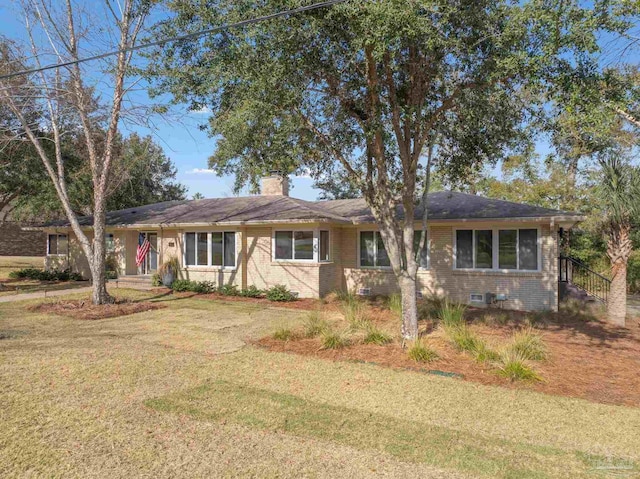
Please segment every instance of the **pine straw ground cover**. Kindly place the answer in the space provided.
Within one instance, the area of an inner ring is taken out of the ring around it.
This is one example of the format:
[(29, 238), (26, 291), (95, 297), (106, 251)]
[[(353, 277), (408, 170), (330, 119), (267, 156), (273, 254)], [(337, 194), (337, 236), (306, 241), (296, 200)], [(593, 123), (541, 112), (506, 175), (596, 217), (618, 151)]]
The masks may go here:
[(350, 477), (419, 477), (556, 478), (602, 477), (608, 470), (636, 475), (640, 472), (640, 416), (635, 408), (598, 404), (578, 399), (555, 397), (524, 390), (513, 390), (365, 364), (328, 361), (315, 357), (276, 353), (244, 345), (278, 328), (302, 329), (305, 315), (281, 308), (213, 302), (121, 290), (122, 297), (165, 304), (167, 308), (99, 321), (82, 321), (30, 311), (25, 308), (38, 302), (0, 304), (0, 330), (9, 333), (0, 343), (0, 477)]
[(151, 310), (161, 309), (167, 307), (161, 304), (144, 301), (132, 301), (128, 299), (119, 299), (110, 304), (96, 305), (92, 304), (90, 300), (83, 299), (79, 300), (61, 300), (57, 299), (29, 307), (28, 309), (33, 312), (48, 314), (53, 314), (83, 320), (96, 320), (109, 318), (120, 317)]
[[(427, 363), (415, 363), (401, 346), (398, 336), (400, 327), (399, 318), (378, 300), (369, 305), (367, 315), (375, 326), (394, 335), (394, 342), (384, 345), (364, 344), (360, 341), (351, 341), (349, 346), (336, 349), (324, 348), (320, 338), (309, 338), (297, 333), (292, 340), (282, 341), (269, 336), (263, 338), (256, 344), (269, 350), (322, 358), (337, 361), (365, 362), (401, 369), (416, 369), (441, 371), (463, 376), (465, 380), (491, 385), (534, 390), (556, 395), (582, 398), (602, 403), (640, 406), (640, 327), (637, 319), (629, 319), (627, 328), (614, 327), (593, 315), (581, 313), (573, 309), (547, 314), (494, 310), (467, 310), (465, 317), (470, 331), (495, 351), (507, 346), (517, 332), (530, 327), (541, 337), (548, 351), (547, 359), (530, 363), (542, 381), (513, 381), (498, 374), (494, 361), (479, 362), (467, 352), (460, 352), (454, 348), (444, 330), (431, 320), (422, 320), (420, 326), (423, 337), (439, 358)], [(339, 331), (347, 327), (347, 322), (334, 319), (334, 328)], [(335, 311), (335, 306), (331, 305), (330, 311)]]

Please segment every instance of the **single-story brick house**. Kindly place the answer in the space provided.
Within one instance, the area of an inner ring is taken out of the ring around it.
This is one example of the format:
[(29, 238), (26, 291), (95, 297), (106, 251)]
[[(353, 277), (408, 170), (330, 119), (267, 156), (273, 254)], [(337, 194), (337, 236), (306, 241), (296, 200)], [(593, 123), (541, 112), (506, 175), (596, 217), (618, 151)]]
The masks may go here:
[[(302, 297), (320, 297), (336, 289), (356, 290), (363, 294), (388, 294), (396, 290), (397, 285), (371, 212), (363, 199), (336, 200), (311, 202), (289, 197), (287, 178), (273, 176), (262, 179), (262, 195), (166, 202), (107, 213), (107, 248), (117, 261), (120, 277), (149, 276), (169, 257), (178, 257), (184, 278), (263, 288), (282, 283)], [(428, 253), (423, 256), (418, 276), (419, 292), (444, 294), (455, 300), (480, 306), (485, 304), (486, 293), (495, 294), (505, 308), (532, 310), (558, 309), (558, 233), (584, 219), (579, 214), (453, 192), (436, 192), (429, 195)], [(70, 268), (89, 278), (88, 263), (66, 222), (47, 224), (47, 248), (46, 267), (51, 268)], [(136, 251), (140, 234), (145, 235), (153, 246), (141, 267), (135, 266)], [(91, 217), (83, 217), (80, 223), (90, 231)], [(416, 213), (416, 230), (420, 229), (420, 212)]]

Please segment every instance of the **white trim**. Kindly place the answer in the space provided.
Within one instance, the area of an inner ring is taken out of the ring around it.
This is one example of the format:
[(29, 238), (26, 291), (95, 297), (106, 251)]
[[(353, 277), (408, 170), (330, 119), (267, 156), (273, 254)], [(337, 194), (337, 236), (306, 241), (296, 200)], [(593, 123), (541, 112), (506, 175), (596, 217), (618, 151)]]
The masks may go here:
[[(273, 262), (304, 263), (318, 263), (319, 253), (319, 228), (303, 228), (281, 229), (274, 229), (272, 231), (272, 247), (271, 258)], [(312, 232), (312, 245), (313, 259), (299, 259), (295, 258), (295, 232)], [(292, 258), (276, 258), (276, 234), (280, 232), (291, 233), (291, 248)]]
[[(452, 240), (453, 248), (453, 252), (452, 256), (453, 260), (452, 268), (454, 271), (479, 272), (495, 272), (508, 274), (509, 273), (538, 273), (542, 271), (542, 232), (540, 226), (530, 227), (514, 225), (510, 227), (476, 228), (452, 228), (453, 236)], [(472, 261), (474, 266), (476, 263), (476, 231), (492, 231), (492, 268), (478, 268), (474, 267), (468, 268), (457, 268), (457, 231), (468, 231), (472, 230)], [(529, 269), (519, 269), (519, 230), (525, 230), (528, 229), (533, 229), (537, 231), (537, 269), (533, 270)], [(503, 269), (499, 268), (499, 230), (518, 230), (516, 247), (517, 255), (517, 268), (513, 269)]]
[[(66, 233), (47, 233), (47, 252), (46, 256), (51, 257), (68, 257), (70, 249), (69, 246), (69, 235)], [(50, 239), (51, 236), (56, 236), (56, 250), (59, 250), (59, 237), (64, 236), (67, 241), (67, 251), (63, 253), (58, 252), (56, 253), (50, 253), (51, 246)]]

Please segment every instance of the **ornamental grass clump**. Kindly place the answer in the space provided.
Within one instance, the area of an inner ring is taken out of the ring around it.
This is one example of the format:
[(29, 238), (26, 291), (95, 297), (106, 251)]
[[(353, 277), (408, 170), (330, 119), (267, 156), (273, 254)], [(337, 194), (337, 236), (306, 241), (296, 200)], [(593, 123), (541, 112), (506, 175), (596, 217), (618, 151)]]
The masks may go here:
[(437, 353), (430, 347), (428, 345), (426, 341), (422, 339), (418, 339), (411, 344), (407, 352), (410, 359), (417, 362), (431, 362), (437, 360), (439, 357)]
[(351, 342), (346, 332), (341, 332), (335, 331), (331, 329), (325, 329), (321, 334), (322, 349), (341, 349), (349, 346)]
[(458, 326), (464, 324), (464, 314), (466, 310), (466, 306), (462, 304), (452, 302), (452, 301), (447, 300), (442, 301), (439, 309), (437, 315), (438, 320), (446, 327)]
[(282, 327), (280, 328), (279, 328), (274, 332), (272, 337), (277, 340), (283, 341), (287, 341), (291, 340), (295, 338), (295, 334), (294, 333), (291, 329), (283, 327)]
[(547, 358), (548, 354), (546, 346), (542, 338), (533, 328), (530, 327), (514, 333), (511, 344), (507, 347), (527, 360), (544, 360)]
[(307, 316), (304, 327), (304, 333), (305, 337), (309, 338), (313, 338), (322, 335), (324, 331), (330, 329), (329, 323), (324, 319), (323, 314), (319, 311), (311, 311)]
[(370, 322), (365, 331), (365, 334), (363, 340), (363, 344), (373, 344), (382, 346), (383, 345), (391, 343), (393, 339), (391, 335), (381, 330)]
[(509, 348), (501, 353), (498, 369), (498, 374), (512, 381), (541, 381), (542, 379), (536, 371), (528, 364), (528, 359), (520, 352)]
[(388, 306), (389, 310), (395, 314), (398, 318), (402, 318), (402, 299), (400, 294), (395, 293), (389, 296), (388, 301)]

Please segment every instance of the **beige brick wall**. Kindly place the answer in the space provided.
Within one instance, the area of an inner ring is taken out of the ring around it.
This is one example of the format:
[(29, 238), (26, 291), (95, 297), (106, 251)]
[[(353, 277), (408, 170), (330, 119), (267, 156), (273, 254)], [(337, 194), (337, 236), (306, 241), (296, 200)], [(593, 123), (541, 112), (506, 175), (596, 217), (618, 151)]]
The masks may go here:
[[(540, 272), (460, 271), (453, 270), (453, 241), (454, 227), (450, 225), (431, 226), (429, 230), (430, 238), (430, 269), (418, 272), (418, 289), (426, 295), (431, 294), (445, 295), (456, 301), (469, 303), (471, 293), (483, 294), (487, 292), (507, 294), (508, 299), (504, 304), (505, 308), (513, 309), (536, 310), (557, 309), (558, 302), (557, 281), (557, 252), (556, 233), (550, 231), (550, 225), (518, 223), (514, 224), (500, 224), (500, 228), (512, 228), (541, 227), (541, 250), (542, 266)], [(344, 268), (344, 284), (347, 289), (353, 290), (364, 287), (371, 288), (373, 294), (389, 294), (398, 290), (395, 278), (391, 270), (363, 269), (358, 267), (357, 244), (359, 228), (345, 228), (342, 232), (342, 261)], [(463, 223), (455, 226), (461, 228), (494, 228), (496, 224), (476, 223)], [(471, 303), (477, 306), (484, 306), (480, 303)]]

